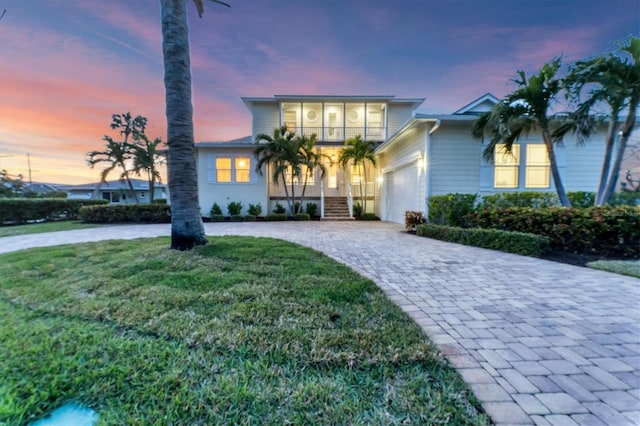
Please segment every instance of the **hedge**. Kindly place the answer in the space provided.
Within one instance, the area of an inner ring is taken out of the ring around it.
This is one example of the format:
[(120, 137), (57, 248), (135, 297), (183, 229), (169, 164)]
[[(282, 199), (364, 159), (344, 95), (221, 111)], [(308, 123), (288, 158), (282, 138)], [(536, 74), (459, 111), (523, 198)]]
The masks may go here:
[(171, 222), (170, 206), (161, 204), (133, 204), (129, 205), (110, 205), (88, 206), (80, 208), (80, 218), (86, 222), (99, 223), (119, 223), (123, 222), (146, 223), (167, 223)]
[(287, 219), (287, 214), (285, 213), (273, 213), (265, 216), (264, 219), (266, 221), (286, 221)]
[(429, 202), (428, 219), (429, 223), (441, 225), (458, 226), (467, 227), (465, 220), (466, 216), (475, 211), (475, 205), (478, 198), (478, 194), (450, 194), (430, 197)]
[(575, 208), (549, 207), (536, 209), (530, 208), (487, 209), (469, 215), (468, 220), (477, 227), (538, 234), (550, 238), (551, 249), (584, 254), (597, 254), (605, 256), (640, 257), (640, 207), (624, 206), (601, 206), (603, 207)]
[(549, 248), (550, 243), (548, 238), (543, 236), (526, 233), (505, 231), (493, 229), (467, 228), (428, 224), (417, 225), (416, 235), (435, 239), (467, 245), (503, 251), (505, 252), (538, 257), (545, 253)]
[(25, 223), (29, 221), (52, 220), (62, 220), (60, 219), (74, 220), (78, 218), (80, 209), (84, 206), (93, 205), (103, 205), (109, 203), (105, 200), (86, 200), (72, 199), (50, 198), (35, 199), (13, 198), (2, 198), (0, 201), (0, 224), (11, 223)]

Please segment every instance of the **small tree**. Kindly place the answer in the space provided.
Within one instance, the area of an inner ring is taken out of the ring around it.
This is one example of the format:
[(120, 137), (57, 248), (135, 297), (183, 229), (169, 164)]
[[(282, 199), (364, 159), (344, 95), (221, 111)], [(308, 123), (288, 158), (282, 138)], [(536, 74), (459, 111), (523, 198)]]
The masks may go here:
[(359, 176), (360, 198), (363, 211), (367, 212), (367, 199), (366, 194), (367, 174), (366, 167), (368, 163), (376, 167), (376, 160), (374, 152), (376, 146), (375, 142), (363, 140), (360, 134), (355, 137), (345, 141), (345, 146), (340, 155), (339, 161), (345, 170), (350, 162), (358, 169)]
[(157, 167), (163, 163), (165, 159), (165, 154), (158, 149), (163, 143), (159, 137), (151, 140), (143, 133), (136, 135), (136, 140), (132, 147), (134, 155), (134, 166), (133, 170), (139, 177), (143, 171), (146, 175), (149, 186), (150, 198), (150, 202), (153, 202), (155, 191), (155, 182), (162, 182), (161, 175)]

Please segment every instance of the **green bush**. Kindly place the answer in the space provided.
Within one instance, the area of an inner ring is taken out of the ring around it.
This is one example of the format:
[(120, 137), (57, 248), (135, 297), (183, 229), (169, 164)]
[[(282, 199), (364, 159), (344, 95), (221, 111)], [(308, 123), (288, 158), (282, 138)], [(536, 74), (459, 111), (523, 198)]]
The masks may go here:
[(273, 213), (278, 214), (282, 214), (286, 213), (285, 207), (280, 204), (281, 203), (276, 203), (276, 204), (273, 210)]
[(211, 222), (221, 222), (226, 220), (227, 218), (225, 215), (221, 214), (214, 214), (210, 215)]
[(640, 206), (640, 192), (630, 191), (623, 191), (616, 193), (612, 194), (611, 201), (610, 199), (610, 204), (614, 206), (625, 206), (623, 205), (632, 206)]
[(528, 208), (486, 209), (470, 215), (470, 221), (475, 225), (480, 227), (539, 234), (549, 238), (552, 249), (575, 253), (596, 254), (608, 256), (640, 257), (640, 207), (622, 206), (602, 206), (604, 207), (574, 208), (551, 207), (538, 209)]
[(227, 205), (227, 209), (230, 216), (237, 216), (241, 213), (243, 206), (241, 202), (231, 202)]
[(309, 214), (310, 217), (314, 217), (318, 216), (318, 205), (315, 203), (307, 203), (306, 206), (306, 213)]
[(154, 199), (152, 202), (152, 204), (160, 204), (164, 205), (168, 204), (167, 199)]
[(530, 207), (535, 208), (555, 206), (559, 204), (557, 195), (553, 192), (508, 192), (489, 195), (483, 197), (477, 210), (485, 209), (519, 207)]
[(218, 204), (214, 202), (210, 211), (210, 217), (212, 217), (215, 215), (223, 215), (221, 208)]
[(273, 213), (265, 216), (264, 219), (266, 221), (286, 221), (288, 216), (284, 213)]
[(130, 205), (106, 205), (86, 206), (81, 208), (79, 214), (81, 219), (86, 222), (99, 223), (120, 223), (124, 222), (145, 223), (167, 223), (171, 221), (170, 210), (170, 206), (159, 204), (134, 204)]
[(244, 216), (239, 214), (235, 214), (230, 216), (230, 220), (234, 222), (239, 222), (244, 220)]
[(363, 213), (363, 209), (362, 205), (358, 202), (357, 203), (353, 205), (353, 216), (357, 218), (359, 218), (361, 217)]
[(439, 196), (432, 196), (429, 200), (429, 206), (428, 219), (430, 223), (441, 225), (458, 226), (467, 227), (468, 225), (464, 220), (470, 213), (474, 212), (475, 204), (478, 198), (478, 194), (456, 194), (458, 193)]
[(294, 216), (294, 220), (299, 221), (309, 221), (310, 219), (310, 215), (307, 213), (298, 213)]
[[(577, 191), (579, 192), (568, 192), (567, 195), (572, 207), (580, 208), (584, 208), (593, 207), (595, 200), (595, 192)], [(530, 205), (526, 207), (531, 207)]]
[(418, 225), (425, 223), (425, 219), (422, 212), (416, 211), (405, 211), (405, 228), (411, 231), (415, 230)]
[(248, 215), (256, 216), (260, 216), (260, 215), (262, 212), (262, 207), (260, 203), (255, 204), (251, 204), (250, 202), (248, 209)]
[(246, 221), (255, 222), (257, 220), (257, 216), (256, 215), (248, 214), (246, 215), (244, 215), (243, 220)]
[(66, 219), (71, 220), (77, 219), (79, 214), (80, 209), (84, 206), (97, 205), (104, 205), (108, 203), (106, 200), (81, 200), (77, 199), (43, 198), (29, 199), (19, 198), (0, 198), (0, 224), (9, 223), (25, 223), (29, 221), (54, 220)]
[(369, 221), (373, 221), (380, 220), (379, 216), (378, 218), (374, 213), (363, 213), (360, 217), (359, 219), (362, 220)]
[(422, 224), (417, 227), (416, 235), (450, 242), (502, 251), (506, 252), (538, 257), (548, 250), (550, 243), (548, 238), (543, 236), (525, 233), (504, 231), (495, 229), (465, 228), (445, 226), (429, 224)]

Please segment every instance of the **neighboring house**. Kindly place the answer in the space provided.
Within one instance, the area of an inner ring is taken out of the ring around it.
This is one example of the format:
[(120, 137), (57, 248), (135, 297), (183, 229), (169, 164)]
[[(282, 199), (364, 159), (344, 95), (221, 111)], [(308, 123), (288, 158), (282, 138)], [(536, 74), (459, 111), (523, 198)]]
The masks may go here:
[[(252, 135), (226, 142), (202, 142), (197, 144), (199, 197), (203, 215), (207, 215), (213, 203), (217, 202), (224, 210), (230, 201), (240, 201), (246, 206), (250, 203), (261, 203), (264, 213), (270, 213), (277, 202), (284, 205), (284, 188), (273, 183), (269, 170), (263, 170), (263, 175), (256, 173), (253, 153), (256, 136), (261, 133), (272, 134), (275, 128), (285, 126), (299, 134), (316, 134), (327, 172), (323, 179), (318, 174), (308, 183), (305, 200), (319, 204), (322, 217), (332, 217), (336, 202), (348, 205), (350, 215), (352, 203), (359, 198), (360, 178), (356, 168), (348, 167), (344, 171), (337, 161), (345, 140), (360, 134), (364, 139), (380, 143), (376, 149), (377, 167), (368, 169), (364, 189), (369, 209), (385, 221), (404, 223), (405, 210), (427, 212), (429, 196), (453, 193), (478, 193), (482, 195), (512, 191), (554, 191), (547, 155), (540, 134), (533, 133), (516, 144), (512, 155), (496, 154), (495, 165), (482, 159), (483, 143), (471, 137), (471, 128), (478, 115), (491, 109), (499, 100), (491, 94), (486, 94), (451, 114), (422, 114), (414, 112), (425, 99), (399, 99), (392, 96), (275, 96), (271, 98), (242, 98), (252, 115)], [(578, 146), (574, 137), (568, 137), (556, 151), (561, 175), (567, 191), (595, 191), (602, 160), (604, 135), (596, 134), (584, 146)]]
[[(135, 204), (135, 199), (126, 181), (108, 181), (104, 183), (95, 182), (86, 184), (60, 187), (61, 191), (67, 192), (67, 199), (103, 199), (108, 201), (112, 204)], [(150, 203), (150, 198), (149, 184), (146, 180), (132, 179), (133, 188), (140, 204)], [(167, 199), (167, 185), (156, 182), (154, 186), (154, 200), (161, 199)]]

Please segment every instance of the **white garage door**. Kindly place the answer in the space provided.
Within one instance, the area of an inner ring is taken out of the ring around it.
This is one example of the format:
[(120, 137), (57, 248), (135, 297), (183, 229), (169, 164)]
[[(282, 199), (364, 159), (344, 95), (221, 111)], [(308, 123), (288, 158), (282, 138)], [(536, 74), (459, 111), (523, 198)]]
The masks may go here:
[(417, 183), (418, 175), (416, 166), (410, 166), (386, 174), (387, 190), (386, 203), (387, 220), (392, 222), (404, 224), (405, 220), (405, 212), (408, 210), (420, 210), (418, 207), (418, 190)]

